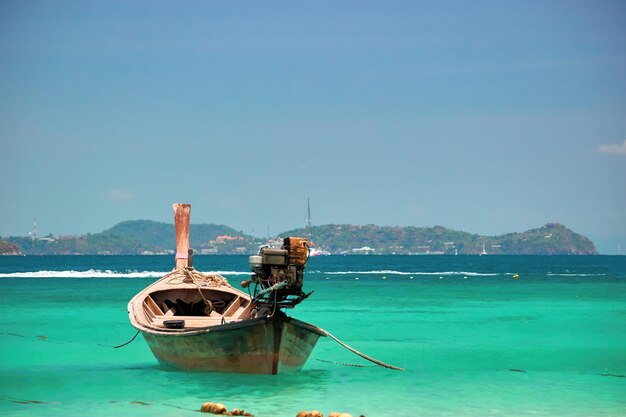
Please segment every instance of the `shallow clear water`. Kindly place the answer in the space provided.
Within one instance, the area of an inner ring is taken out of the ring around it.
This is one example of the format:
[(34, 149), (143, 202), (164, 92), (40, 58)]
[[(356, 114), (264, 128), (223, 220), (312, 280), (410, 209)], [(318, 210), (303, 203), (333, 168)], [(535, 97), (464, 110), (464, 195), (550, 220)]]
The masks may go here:
[[(388, 363), (407, 368), (402, 372), (376, 367), (345, 350), (331, 339), (321, 339), (303, 370), (297, 374), (272, 376), (176, 372), (161, 369), (141, 337), (119, 350), (106, 347), (124, 343), (136, 333), (128, 323), (126, 305), (131, 296), (173, 267), (170, 257), (140, 257), (62, 256), (54, 257), (0, 257), (0, 291), (4, 300), (0, 313), (0, 416), (64, 416), (83, 415), (194, 416), (204, 401), (216, 401), (253, 412), (257, 416), (293, 417), (301, 409), (318, 409), (327, 414), (334, 410), (369, 416), (619, 416), (626, 415), (626, 297), (626, 257), (367, 256), (311, 258), (307, 267), (304, 290), (316, 292), (289, 314), (322, 327), (355, 348)], [(222, 271), (233, 285), (247, 277), (247, 258), (242, 256), (196, 256), (195, 265), (200, 271)], [(357, 364), (365, 367), (344, 366), (338, 363)]]

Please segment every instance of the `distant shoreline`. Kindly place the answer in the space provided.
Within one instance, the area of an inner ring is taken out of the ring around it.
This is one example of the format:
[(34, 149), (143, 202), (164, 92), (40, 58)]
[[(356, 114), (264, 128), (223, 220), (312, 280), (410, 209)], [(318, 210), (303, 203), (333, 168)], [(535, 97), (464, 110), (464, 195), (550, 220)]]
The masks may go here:
[[(583, 257), (587, 256), (592, 257), (626, 257), (626, 254), (611, 254), (598, 253), (594, 254), (497, 254), (489, 255), (467, 254), (452, 255), (448, 254), (332, 254), (321, 256), (312, 257), (309, 259), (318, 258), (341, 257), (443, 257), (484, 257), (488, 258), (517, 257)], [(63, 257), (169, 257), (172, 255), (162, 254), (92, 254), (87, 253), (83, 254), (0, 254), (0, 257), (10, 258), (33, 257), (52, 257), (56, 256)], [(253, 254), (195, 254), (194, 257), (238, 257), (247, 258)]]
[[(197, 255), (255, 255), (261, 245), (281, 246), (283, 237), (290, 236), (300, 236), (308, 238), (315, 253), (322, 255), (528, 255), (598, 255), (596, 248), (591, 240), (557, 223), (548, 223), (539, 228), (496, 236), (484, 236), (445, 228), (441, 226), (427, 227), (399, 227), (368, 225), (331, 224), (290, 230), (272, 238), (260, 239), (223, 225), (205, 224), (190, 224), (190, 244)], [(122, 222), (103, 232), (78, 236), (8, 237), (0, 241), (0, 254), (19, 255), (173, 255), (174, 225), (144, 220)]]

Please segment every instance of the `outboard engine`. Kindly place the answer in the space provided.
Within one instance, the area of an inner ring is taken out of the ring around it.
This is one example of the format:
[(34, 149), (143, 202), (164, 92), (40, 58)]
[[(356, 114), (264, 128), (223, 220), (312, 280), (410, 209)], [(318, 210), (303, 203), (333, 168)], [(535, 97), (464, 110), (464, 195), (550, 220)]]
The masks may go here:
[(305, 238), (288, 237), (284, 239), (282, 248), (262, 247), (257, 255), (250, 256), (249, 261), (253, 274), (250, 280), (242, 282), (244, 289), (253, 283), (255, 284), (253, 301), (257, 306), (272, 308), (276, 306), (283, 308), (292, 308), (310, 295), (302, 291), (304, 271), (308, 256), (308, 244)]

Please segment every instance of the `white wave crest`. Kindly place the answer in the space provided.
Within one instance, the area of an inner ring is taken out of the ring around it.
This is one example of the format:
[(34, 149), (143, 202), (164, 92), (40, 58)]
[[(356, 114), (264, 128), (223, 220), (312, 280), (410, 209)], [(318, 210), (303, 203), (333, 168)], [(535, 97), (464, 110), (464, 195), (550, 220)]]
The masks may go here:
[(215, 273), (220, 275), (229, 276), (236, 276), (245, 275), (249, 276), (252, 275), (252, 272), (231, 271), (230, 271), (213, 271), (209, 272), (205, 272), (205, 273), (210, 274)]
[(565, 277), (578, 277), (599, 276), (606, 276), (606, 274), (604, 273), (548, 273), (545, 275), (549, 276), (560, 277), (558, 276)]
[(85, 271), (65, 270), (61, 271), (45, 270), (26, 272), (0, 273), (0, 278), (144, 278), (159, 277), (164, 275), (168, 272), (150, 271), (131, 271), (121, 272), (109, 270), (99, 270), (92, 269)]
[(324, 274), (331, 275), (351, 275), (355, 274), (364, 275), (377, 275), (381, 274), (392, 275), (429, 276), (497, 276), (503, 274), (491, 273), (485, 273), (465, 271), (455, 271), (433, 272), (407, 272), (391, 270), (374, 270), (372, 271), (349, 271), (327, 272)]
[[(91, 269), (86, 271), (65, 270), (61, 271), (43, 270), (39, 271), (25, 272), (0, 273), (0, 278), (159, 278), (169, 273), (171, 271), (127, 271), (123, 272), (108, 270), (99, 270)], [(250, 272), (226, 271), (213, 271), (207, 273), (215, 273), (226, 276), (241, 275), (250, 275)]]

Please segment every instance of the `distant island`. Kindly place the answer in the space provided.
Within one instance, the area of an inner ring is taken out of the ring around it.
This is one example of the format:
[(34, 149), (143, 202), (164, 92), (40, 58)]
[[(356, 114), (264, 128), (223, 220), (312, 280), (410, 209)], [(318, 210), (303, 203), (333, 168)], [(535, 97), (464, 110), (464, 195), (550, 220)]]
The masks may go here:
[[(414, 255), (435, 254), (456, 255), (597, 255), (597, 251), (591, 240), (557, 223), (549, 223), (544, 226), (519, 233), (512, 233), (496, 236), (486, 236), (448, 229), (442, 226), (426, 227), (398, 227), (366, 225), (331, 224), (311, 227), (310, 231), (303, 228), (291, 230), (276, 236), (273, 240), (288, 236), (308, 237), (310, 232), (315, 248), (321, 253), (349, 255), (365, 254), (394, 255)], [(8, 237), (0, 239), (0, 254), (5, 255), (139, 255), (174, 254), (175, 232), (173, 224), (144, 220), (122, 222), (103, 232), (78, 236)], [(211, 224), (191, 224), (190, 229), (190, 245), (197, 254), (256, 254), (261, 245), (268, 244), (268, 240), (251, 236), (227, 226)]]

